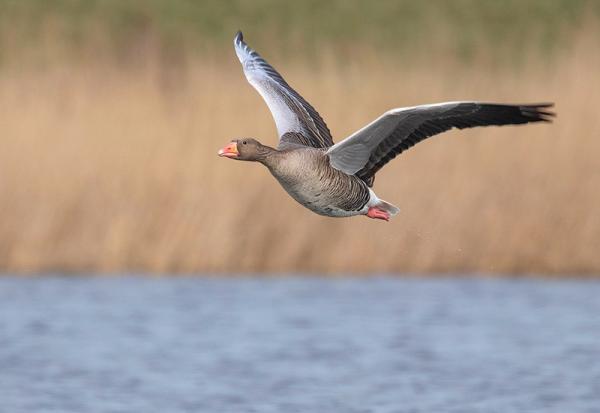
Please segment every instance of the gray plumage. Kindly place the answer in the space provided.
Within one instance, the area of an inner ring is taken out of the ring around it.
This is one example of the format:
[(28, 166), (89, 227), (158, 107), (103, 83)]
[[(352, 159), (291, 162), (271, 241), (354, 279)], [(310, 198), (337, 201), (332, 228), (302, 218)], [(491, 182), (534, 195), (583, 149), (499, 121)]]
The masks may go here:
[(329, 216), (347, 216), (356, 215), (368, 204), (370, 197), (370, 191), (365, 182), (356, 176), (346, 174), (330, 166), (328, 157), (323, 150), (303, 147), (283, 150), (272, 150), (269, 155), (262, 161), (272, 174), (280, 183), (285, 190), (299, 203), (316, 213)]
[(242, 32), (238, 31), (234, 39), (235, 50), (248, 80), (261, 95), (266, 102), (273, 115), (279, 134), (282, 138), (288, 132), (296, 132), (302, 135), (302, 139), (296, 140), (292, 135), (288, 135), (288, 142), (297, 143), (318, 148), (325, 148), (333, 145), (332, 136), (327, 126), (316, 110), (294, 90), (272, 66), (244, 42)]
[(355, 174), (371, 184), (377, 171), (396, 156), (424, 139), (454, 128), (462, 129), (480, 126), (519, 124), (532, 122), (549, 121), (553, 114), (547, 110), (553, 104), (517, 105), (509, 105), (474, 102), (449, 102), (390, 110), (374, 121), (327, 150), (332, 166), (349, 174)]
[(371, 188), (376, 172), (397, 155), (424, 139), (454, 128), (462, 129), (478, 126), (520, 124), (535, 122), (549, 122), (554, 115), (549, 109), (553, 104), (514, 105), (474, 102), (450, 102), (390, 110), (374, 121), (335, 145), (328, 127), (315, 109), (293, 89), (271, 65), (244, 42), (242, 32), (237, 32), (234, 41), (235, 49), (247, 79), (263, 98), (271, 111), (279, 134), (279, 143), (277, 149), (266, 146), (253, 139), (236, 140), (221, 150), (219, 155), (241, 160), (257, 161), (263, 163), (291, 196), (302, 205), (319, 214), (329, 216), (367, 215), (372, 218), (388, 219), (399, 211), (397, 207), (379, 199)]

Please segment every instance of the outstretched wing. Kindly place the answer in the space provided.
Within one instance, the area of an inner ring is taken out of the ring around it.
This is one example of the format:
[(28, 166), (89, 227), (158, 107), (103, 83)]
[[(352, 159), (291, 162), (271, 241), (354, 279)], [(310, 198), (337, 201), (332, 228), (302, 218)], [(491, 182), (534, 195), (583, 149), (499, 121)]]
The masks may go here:
[(548, 122), (555, 114), (548, 109), (554, 104), (507, 105), (473, 102), (450, 102), (437, 104), (395, 109), (389, 111), (374, 121), (342, 141), (329, 148), (327, 152), (332, 166), (348, 174), (355, 174), (371, 186), (376, 172), (396, 156), (424, 139), (454, 128), (464, 129), (478, 126), (520, 124), (535, 122)]
[(287, 143), (299, 144), (319, 148), (326, 148), (333, 145), (331, 134), (327, 126), (316, 110), (293, 89), (288, 84), (278, 72), (270, 65), (255, 51), (244, 42), (241, 30), (236, 35), (234, 41), (236, 53), (242, 65), (247, 80), (259, 93), (263, 97), (273, 116), (280, 138), (280, 145)]

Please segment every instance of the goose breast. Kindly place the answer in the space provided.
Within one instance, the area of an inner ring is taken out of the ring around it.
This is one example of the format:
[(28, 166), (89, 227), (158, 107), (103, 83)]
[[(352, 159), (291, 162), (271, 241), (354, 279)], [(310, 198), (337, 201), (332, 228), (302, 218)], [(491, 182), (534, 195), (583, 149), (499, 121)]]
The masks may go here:
[(350, 216), (362, 213), (370, 198), (370, 192), (366, 184), (357, 177), (346, 174), (331, 167), (327, 155), (320, 149), (303, 149), (283, 152), (269, 167), (270, 171), (292, 198), (304, 206), (319, 214), (329, 216)]

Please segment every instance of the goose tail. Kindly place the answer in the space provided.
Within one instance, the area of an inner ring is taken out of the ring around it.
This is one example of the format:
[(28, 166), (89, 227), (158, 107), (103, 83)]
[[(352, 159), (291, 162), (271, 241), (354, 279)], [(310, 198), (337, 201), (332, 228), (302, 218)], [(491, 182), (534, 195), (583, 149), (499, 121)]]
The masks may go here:
[(396, 215), (399, 213), (400, 209), (394, 205), (386, 201), (380, 199), (376, 205), (377, 208), (382, 210), (388, 213), (391, 217)]

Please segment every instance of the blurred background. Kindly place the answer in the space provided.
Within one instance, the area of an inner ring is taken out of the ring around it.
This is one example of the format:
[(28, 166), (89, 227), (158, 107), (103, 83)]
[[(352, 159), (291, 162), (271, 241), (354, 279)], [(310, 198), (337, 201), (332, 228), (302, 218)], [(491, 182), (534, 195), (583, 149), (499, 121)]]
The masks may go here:
[[(273, 0), (202, 1), (178, 0), (0, 0), (0, 268), (3, 272), (186, 273), (278, 272), (359, 273), (379, 272), (586, 275), (600, 274), (600, 116), (600, 2), (583, 0), (427, 1), (326, 1), (280, 2)], [(391, 108), (451, 100), (480, 100), (512, 103), (555, 102), (558, 117), (553, 124), (450, 132), (424, 142), (399, 157), (377, 175), (375, 189), (381, 197), (401, 207), (401, 212), (390, 224), (359, 217), (341, 220), (316, 216), (295, 203), (262, 166), (219, 159), (215, 152), (232, 138), (253, 136), (268, 144), (277, 142), (276, 129), (266, 105), (245, 79), (232, 47), (233, 34), (240, 28), (249, 44), (265, 57), (322, 114), (337, 142)]]

